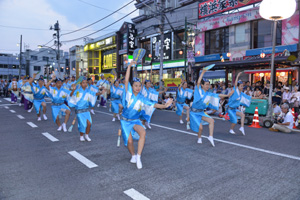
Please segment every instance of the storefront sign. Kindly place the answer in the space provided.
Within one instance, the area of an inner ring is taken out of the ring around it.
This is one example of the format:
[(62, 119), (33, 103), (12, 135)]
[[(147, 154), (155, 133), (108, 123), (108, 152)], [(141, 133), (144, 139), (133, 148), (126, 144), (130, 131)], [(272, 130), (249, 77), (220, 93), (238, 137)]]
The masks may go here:
[[(172, 45), (171, 37), (171, 33), (168, 33), (164, 35), (164, 46), (163, 53), (164, 51), (163, 59), (166, 60), (170, 60), (171, 58), (171, 43)], [(160, 57), (160, 44), (159, 47), (159, 53), (157, 53), (156, 44), (157, 42), (160, 43), (160, 36), (156, 36), (152, 38), (152, 55), (154, 55), (156, 56), (153, 56), (153, 60), (158, 61)]]
[[(196, 63), (203, 62), (217, 61), (221, 61), (221, 54), (211, 54), (213, 55), (201, 56), (195, 57), (195, 61)], [(227, 60), (230, 58), (228, 57), (227, 57), (226, 53), (223, 53), (222, 55), (225, 60)]]
[[(174, 68), (180, 68), (184, 67), (184, 60), (179, 60), (175, 61), (167, 61), (163, 63), (163, 69)], [(151, 66), (150, 65), (146, 66), (138, 65), (137, 67), (137, 71), (141, 71), (142, 69), (145, 70), (150, 70), (151, 68)], [(159, 70), (160, 68), (160, 63), (153, 63), (152, 66), (152, 70)]]
[(194, 51), (191, 49), (192, 50), (187, 50), (187, 58), (189, 63), (195, 63)]
[(168, 91), (170, 92), (172, 91), (176, 92), (178, 88), (178, 85), (182, 84), (181, 83), (181, 78), (170, 78), (162, 80), (164, 81), (164, 87), (168, 87)]
[[(268, 54), (272, 54), (272, 47), (267, 47), (269, 48), (263, 48), (247, 50), (246, 52), (246, 56), (251, 56), (260, 55), (262, 53)], [(297, 44), (293, 44), (295, 45), (290, 45), (276, 46), (275, 49), (275, 53), (281, 53), (285, 50), (288, 50), (289, 52), (293, 52), (297, 51)]]
[(202, 22), (198, 22), (197, 25), (197, 29), (198, 29), (202, 32), (215, 29), (232, 25), (254, 20), (259, 19), (262, 17), (259, 15), (259, 11), (258, 7), (253, 9), (236, 13), (222, 16), (209, 20), (207, 20)]
[[(253, 60), (262, 59), (260, 55), (255, 55), (253, 56), (245, 56), (244, 55), (243, 60)], [(282, 53), (275, 53), (275, 57), (282, 57), (285, 55)], [(263, 58), (271, 58), (272, 54), (265, 54), (265, 57)]]
[(241, 7), (252, 4), (257, 3), (263, 1), (261, 0), (207, 0), (207, 1), (200, 3), (199, 2), (198, 11), (198, 19), (213, 15), (227, 11)]
[(129, 23), (128, 24), (128, 28), (127, 37), (128, 45), (127, 43), (128, 47), (128, 51), (132, 51), (131, 50), (133, 51), (136, 47), (136, 41), (135, 43), (136, 37), (136, 30), (134, 25)]

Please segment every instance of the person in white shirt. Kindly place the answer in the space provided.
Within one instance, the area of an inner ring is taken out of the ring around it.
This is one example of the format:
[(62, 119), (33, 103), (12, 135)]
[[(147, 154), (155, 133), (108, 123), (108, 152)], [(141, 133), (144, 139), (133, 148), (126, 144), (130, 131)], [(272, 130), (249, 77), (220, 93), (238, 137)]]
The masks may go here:
[(282, 103), (289, 103), (291, 98), (290, 88), (288, 87), (284, 87), (284, 89), (283, 87), (284, 91), (282, 95)]
[(276, 123), (272, 126), (273, 127), (268, 129), (271, 131), (278, 131), (286, 133), (290, 133), (292, 131), (294, 123), (294, 118), (292, 114), (289, 110), (289, 105), (285, 103), (286, 104), (282, 104), (281, 109), (282, 113), (284, 113), (285, 114), (284, 119), (282, 123)]
[(293, 89), (291, 94), (290, 103), (291, 108), (294, 108), (296, 113), (298, 113), (299, 107), (300, 92), (298, 90), (299, 86), (298, 88), (298, 85), (294, 85), (296, 86), (293, 86)]
[(279, 106), (275, 103), (273, 103), (273, 113), (275, 116), (279, 116), (281, 112), (281, 110)]

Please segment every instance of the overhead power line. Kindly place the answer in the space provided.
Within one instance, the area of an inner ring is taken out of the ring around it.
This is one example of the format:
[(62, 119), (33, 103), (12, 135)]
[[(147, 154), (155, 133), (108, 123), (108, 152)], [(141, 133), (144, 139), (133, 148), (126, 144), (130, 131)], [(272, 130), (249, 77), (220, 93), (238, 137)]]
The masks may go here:
[(78, 29), (67, 33), (61, 34), (61, 36), (66, 35), (80, 31), (97, 23), (109, 17), (114, 14), (120, 10), (124, 8), (135, 1), (136, 0), (133, 0), (131, 1), (125, 5), (115, 11), (114, 11), (110, 14), (90, 24)]
[(134, 10), (128, 14), (124, 16), (118, 20), (108, 25), (103, 28), (96, 31), (90, 34), (83, 36), (82, 37), (70, 40), (61, 41), (64, 43), (71, 42), (83, 39), (84, 38), (92, 35), (104, 30), (105, 29), (115, 24), (125, 18), (133, 13), (137, 10), (139, 9), (136, 9)]
[[(88, 2), (80, 0), (77, 1), (79, 1), (86, 4), (100, 9), (113, 12), (113, 11), (103, 7), (101, 7), (97, 5), (92, 4)], [(121, 13), (119, 14), (124, 14), (125, 16), (125, 13)]]

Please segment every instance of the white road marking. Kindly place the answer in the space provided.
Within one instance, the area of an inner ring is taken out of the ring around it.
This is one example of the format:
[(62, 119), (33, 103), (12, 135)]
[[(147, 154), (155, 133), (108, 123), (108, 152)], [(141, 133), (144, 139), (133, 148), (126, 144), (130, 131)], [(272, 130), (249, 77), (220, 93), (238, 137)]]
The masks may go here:
[(16, 111), (12, 110), (9, 111), (12, 113), (16, 113)]
[(4, 108), (9, 109), (9, 107), (8, 106), (4, 106)]
[(54, 137), (50, 134), (47, 132), (43, 133), (42, 134), (46, 137), (51, 141), (54, 142), (60, 141), (58, 139)]
[(77, 152), (75, 151), (71, 151), (67, 153), (69, 153), (69, 154), (79, 161), (85, 165), (89, 168), (99, 167), (97, 166), (99, 165), (97, 165), (88, 159)]
[(1, 103), (3, 101), (1, 100), (0, 100)]
[(26, 119), (21, 115), (17, 115), (18, 118), (21, 119)]
[[(219, 142), (228, 144), (240, 147), (257, 151), (269, 154), (274, 155), (291, 159), (298, 160), (300, 161), (300, 157), (295, 156), (281, 153), (276, 152), (260, 148), (258, 148), (246, 145), (241, 144), (228, 141), (214, 138), (214, 141), (218, 141)], [(189, 135), (198, 136), (196, 133), (194, 133), (186, 131), (176, 129), (160, 125), (151, 123), (151, 125), (161, 128), (167, 129), (172, 131), (184, 133)], [(94, 111), (97, 112), (105, 114), (112, 116), (114, 115), (112, 114), (100, 111)], [(205, 136), (202, 135), (203, 138), (207, 138), (209, 137)]]
[(27, 122), (27, 124), (33, 128), (39, 127), (38, 126), (31, 122)]
[(129, 189), (123, 192), (134, 200), (151, 200), (139, 192), (132, 188), (130, 189)]
[[(11, 100), (11, 98), (4, 98), (5, 100), (10, 102)], [(20, 98), (16, 98), (19, 100), (20, 100)]]
[(5, 107), (6, 108), (8, 106), (16, 106), (18, 104), (1, 104), (0, 107)]

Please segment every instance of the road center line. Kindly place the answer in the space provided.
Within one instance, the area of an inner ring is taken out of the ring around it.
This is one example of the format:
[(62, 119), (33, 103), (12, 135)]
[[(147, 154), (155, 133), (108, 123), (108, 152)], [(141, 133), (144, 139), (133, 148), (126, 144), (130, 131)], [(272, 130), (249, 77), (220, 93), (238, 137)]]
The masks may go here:
[(27, 122), (27, 124), (33, 128), (39, 127), (38, 126), (31, 122)]
[(21, 119), (26, 119), (21, 115), (17, 115), (18, 118)]
[(55, 142), (60, 141), (58, 139), (54, 137), (50, 134), (47, 132), (41, 134), (43, 135), (49, 139), (50, 141)]
[(130, 197), (135, 200), (151, 200), (139, 192), (132, 188), (130, 189), (129, 189), (123, 192)]
[(10, 110), (11, 113), (17, 113), (13, 110)]
[[(290, 155), (276, 152), (260, 148), (258, 148), (250, 146), (237, 143), (224, 140), (214, 138), (214, 141), (218, 141), (219, 142), (236, 146), (240, 147), (257, 151), (269, 154), (274, 155), (291, 159), (298, 160), (300, 161), (300, 157)], [(161, 128), (167, 129), (170, 130), (177, 132), (184, 133), (189, 135), (198, 136), (196, 133), (194, 133), (186, 131), (176, 129), (160, 125), (151, 123), (151, 125)], [(112, 115), (112, 114), (100, 111), (95, 111), (105, 114), (113, 116)], [(203, 138), (207, 138), (209, 137), (205, 136), (202, 135)]]
[(99, 167), (97, 166), (99, 165), (97, 165), (88, 159), (77, 152), (75, 151), (71, 151), (67, 153), (69, 153), (69, 154), (79, 161), (85, 165), (89, 168)]

